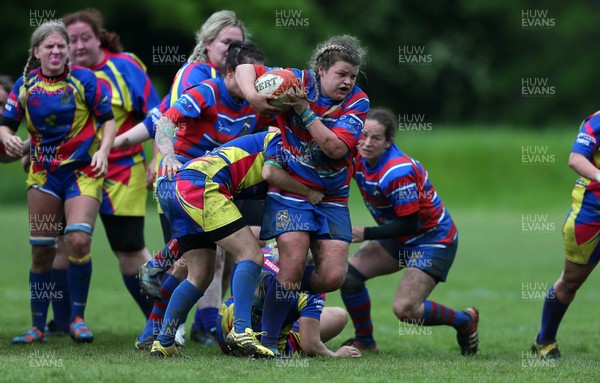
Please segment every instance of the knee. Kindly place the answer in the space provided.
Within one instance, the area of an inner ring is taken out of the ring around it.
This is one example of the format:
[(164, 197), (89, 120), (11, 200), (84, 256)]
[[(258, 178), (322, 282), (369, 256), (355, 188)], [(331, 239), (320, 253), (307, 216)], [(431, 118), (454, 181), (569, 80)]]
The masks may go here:
[(339, 307), (330, 307), (329, 310), (330, 314), (334, 321), (337, 325), (338, 326), (343, 329), (346, 325), (348, 321), (348, 317), (347, 313), (343, 308)]
[(582, 286), (583, 282), (578, 280), (566, 280), (561, 277), (554, 286), (554, 291), (558, 299), (563, 302), (570, 302), (574, 297), (579, 288)]
[(328, 292), (334, 291), (340, 289), (344, 284), (346, 277), (347, 273), (346, 270), (340, 270), (336, 273), (332, 273), (327, 277), (325, 285), (326, 285)]
[(46, 272), (51, 270), (56, 250), (53, 246), (32, 246), (32, 271), (37, 272)]
[(65, 237), (69, 252), (67, 255), (70, 257), (79, 258), (87, 256), (90, 252), (91, 242), (91, 238), (93, 231), (92, 225), (84, 224), (74, 224), (65, 228)]
[[(313, 282), (313, 290), (317, 293), (326, 293), (334, 291), (340, 289), (344, 284), (346, 276), (345, 272), (338, 273), (329, 271), (327, 274), (319, 274), (318, 282)], [(313, 281), (315, 280), (313, 276)]]
[(352, 265), (349, 262), (347, 273), (344, 281), (341, 287), (341, 292), (344, 294), (357, 294), (365, 288), (365, 282), (366, 278)]
[(418, 313), (418, 305), (412, 303), (407, 301), (395, 301), (392, 308), (394, 313), (399, 320), (405, 321), (409, 321), (413, 320), (420, 319)]
[(90, 253), (91, 243), (91, 236), (86, 233), (75, 231), (70, 233), (66, 235), (67, 242), (69, 249), (68, 255), (74, 257), (79, 258), (84, 256)]

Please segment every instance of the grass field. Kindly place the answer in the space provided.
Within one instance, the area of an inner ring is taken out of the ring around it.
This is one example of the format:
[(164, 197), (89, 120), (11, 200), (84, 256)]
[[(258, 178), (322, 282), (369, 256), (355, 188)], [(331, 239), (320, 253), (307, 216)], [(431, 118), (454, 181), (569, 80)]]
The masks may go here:
[[(472, 133), (481, 140), (464, 140), (461, 147), (457, 137), (470, 137), (469, 132), (435, 132), (426, 144), (419, 135), (400, 137), (411, 153), (425, 164), (455, 220), (460, 232), (459, 251), (448, 280), (433, 292), (431, 299), (458, 309), (474, 305), (480, 309), (480, 352), (474, 357), (461, 357), (453, 329), (437, 327), (421, 332), (407, 332), (392, 315), (391, 304), (400, 273), (367, 282), (371, 293), (376, 339), (382, 352), (351, 360), (308, 358), (290, 362), (255, 361), (225, 357), (218, 350), (204, 348), (188, 341), (184, 351), (192, 358), (181, 360), (150, 360), (148, 356), (133, 350), (133, 340), (144, 324), (143, 317), (128, 295), (118, 272), (116, 258), (111, 254), (100, 221), (93, 242), (94, 269), (86, 320), (97, 338), (92, 345), (77, 345), (67, 338), (50, 339), (49, 344), (30, 347), (14, 347), (9, 344), (11, 337), (21, 333), (30, 325), (27, 275), (30, 264), (26, 207), (18, 204), (1, 206), (0, 232), (3, 264), (0, 294), (0, 381), (17, 382), (113, 381), (118, 382), (196, 381), (295, 382), (307, 381), (356, 382), (400, 381), (545, 382), (597, 381), (600, 373), (600, 309), (597, 296), (600, 276), (592, 274), (581, 290), (562, 323), (559, 339), (563, 360), (558, 363), (541, 362), (530, 358), (527, 351), (538, 331), (543, 295), (561, 272), (562, 258), (560, 226), (568, 208), (570, 189), (575, 176), (566, 166), (566, 157), (573, 134), (551, 133), (541, 137), (527, 134), (515, 138), (508, 135)], [(555, 162), (527, 167), (520, 159), (522, 145), (546, 145), (556, 154)], [(148, 248), (154, 251), (160, 247), (160, 230), (154, 210), (150, 204), (146, 226)], [(355, 194), (351, 204), (353, 223), (372, 224), (365, 208)], [(333, 349), (353, 334), (350, 324), (342, 334), (328, 344)], [(328, 305), (341, 305), (339, 292), (328, 294)], [(492, 200), (486, 203), (486, 193), (489, 189)], [(470, 163), (469, 174), (462, 174)]]

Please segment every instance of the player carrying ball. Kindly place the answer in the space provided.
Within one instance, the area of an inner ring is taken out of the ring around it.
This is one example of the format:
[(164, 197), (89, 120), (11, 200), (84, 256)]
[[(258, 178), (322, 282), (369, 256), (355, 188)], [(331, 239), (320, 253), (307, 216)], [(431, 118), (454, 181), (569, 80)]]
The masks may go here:
[[(347, 35), (333, 37), (318, 45), (314, 51), (309, 70), (290, 69), (301, 81), (302, 86), (301, 93), (290, 102), (291, 109), (284, 112), (267, 102), (276, 98), (272, 95), (260, 94), (255, 90), (255, 80), (268, 70), (264, 66), (242, 65), (235, 70), (239, 85), (245, 97), (259, 114), (278, 114), (277, 123), (282, 133), (283, 148), (288, 166), (287, 171), (295, 179), (310, 187), (323, 192), (325, 196), (322, 202), (315, 206), (299, 195), (273, 187), (269, 191), (265, 203), (261, 239), (276, 238), (280, 254), (281, 270), (267, 291), (266, 305), (263, 314), (263, 329), (268, 335), (261, 340), (264, 345), (276, 351), (276, 343), (283, 319), (290, 308), (291, 302), (274, 299), (277, 291), (307, 291), (324, 293), (336, 290), (343, 284), (347, 268), (347, 257), (352, 236), (348, 206), (349, 185), (352, 174), (352, 162), (369, 105), (369, 97), (354, 83), (367, 53), (357, 38)], [(315, 261), (314, 272), (305, 272), (306, 257), (310, 247), (313, 253)]]

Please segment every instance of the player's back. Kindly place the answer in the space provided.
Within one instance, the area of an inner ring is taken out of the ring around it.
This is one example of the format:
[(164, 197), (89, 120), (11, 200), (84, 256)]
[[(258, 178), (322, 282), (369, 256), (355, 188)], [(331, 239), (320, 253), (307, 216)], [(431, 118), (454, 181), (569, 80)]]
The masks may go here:
[(185, 164), (179, 171), (191, 170), (201, 172), (214, 181), (226, 186), (230, 193), (239, 198), (259, 198), (265, 194), (268, 186), (262, 176), (262, 169), (264, 165), (265, 156), (274, 157), (278, 155), (280, 142), (280, 132), (263, 132), (239, 137)]

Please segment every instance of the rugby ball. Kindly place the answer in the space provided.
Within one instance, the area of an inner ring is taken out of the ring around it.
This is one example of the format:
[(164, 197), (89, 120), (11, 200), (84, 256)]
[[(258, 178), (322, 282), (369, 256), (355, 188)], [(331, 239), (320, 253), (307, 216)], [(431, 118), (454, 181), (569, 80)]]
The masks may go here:
[(300, 79), (294, 75), (291, 71), (283, 69), (278, 69), (267, 72), (258, 78), (255, 82), (256, 91), (260, 94), (267, 94), (276, 96), (278, 98), (274, 100), (270, 100), (269, 104), (285, 110), (289, 108), (282, 103), (290, 101), (289, 94), (295, 94), (295, 88), (301, 87)]

